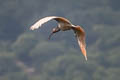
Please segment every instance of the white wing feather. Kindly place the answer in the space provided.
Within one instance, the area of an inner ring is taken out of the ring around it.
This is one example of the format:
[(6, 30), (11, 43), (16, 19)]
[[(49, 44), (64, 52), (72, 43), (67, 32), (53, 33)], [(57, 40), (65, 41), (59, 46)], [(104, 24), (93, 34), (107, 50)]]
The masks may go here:
[(57, 18), (57, 16), (48, 16), (50, 17), (46, 17), (39, 20), (34, 24), (30, 27), (30, 30), (39, 29), (37, 28), (41, 27), (41, 25), (55, 18)]

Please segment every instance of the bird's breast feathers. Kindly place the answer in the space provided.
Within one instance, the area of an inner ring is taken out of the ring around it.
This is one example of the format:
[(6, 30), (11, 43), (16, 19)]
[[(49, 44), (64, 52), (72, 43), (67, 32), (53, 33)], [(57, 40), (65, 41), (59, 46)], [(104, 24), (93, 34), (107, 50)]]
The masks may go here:
[(59, 23), (58, 26), (62, 31), (70, 30), (71, 29), (71, 25), (62, 23)]

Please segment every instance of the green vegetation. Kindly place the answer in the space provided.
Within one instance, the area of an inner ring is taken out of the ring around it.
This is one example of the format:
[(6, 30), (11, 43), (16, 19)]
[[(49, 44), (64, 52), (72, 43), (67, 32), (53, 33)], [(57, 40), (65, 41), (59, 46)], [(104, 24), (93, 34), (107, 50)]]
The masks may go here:
[[(0, 80), (120, 80), (120, 66), (119, 62), (120, 54), (120, 16), (120, 9), (119, 0), (63, 0), (1, 0), (0, 3)], [(56, 34), (49, 40), (47, 39), (50, 32), (53, 27), (56, 26), (55, 22), (48, 23), (44, 25), (40, 30), (30, 31), (29, 28), (32, 24), (40, 18), (51, 15), (62, 16), (70, 19), (73, 24), (80, 25), (85, 29), (87, 35), (86, 36), (87, 47), (88, 61), (85, 61), (84, 56), (82, 55), (76, 40), (74, 36), (72, 31), (60, 32)]]

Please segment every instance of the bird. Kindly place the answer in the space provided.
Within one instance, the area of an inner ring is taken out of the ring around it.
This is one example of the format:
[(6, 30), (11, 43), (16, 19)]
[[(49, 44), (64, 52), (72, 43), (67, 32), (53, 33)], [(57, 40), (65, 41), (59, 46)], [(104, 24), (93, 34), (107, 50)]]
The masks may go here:
[(34, 30), (42, 27), (42, 25), (51, 20), (54, 20), (58, 22), (58, 23), (57, 27), (53, 28), (51, 34), (49, 35), (49, 39), (50, 39), (52, 35), (60, 31), (62, 31), (73, 30), (76, 38), (78, 42), (78, 44), (83, 55), (84, 55), (86, 62), (87, 60), (86, 45), (86, 44), (85, 40), (86, 36), (84, 29), (80, 26), (78, 25), (74, 25), (67, 19), (63, 17), (55, 16), (49, 16), (45, 17), (39, 20), (30, 27), (30, 30)]

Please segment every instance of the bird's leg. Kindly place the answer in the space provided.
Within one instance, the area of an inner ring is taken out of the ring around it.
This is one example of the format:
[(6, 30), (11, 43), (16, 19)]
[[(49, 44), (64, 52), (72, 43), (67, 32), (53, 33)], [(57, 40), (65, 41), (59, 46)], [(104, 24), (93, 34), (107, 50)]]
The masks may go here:
[(54, 28), (53, 28), (52, 32), (50, 33), (52, 34), (50, 34), (48, 39), (50, 40), (51, 36), (55, 33), (60, 31), (60, 28), (58, 27)]
[(74, 33), (74, 36), (77, 37), (77, 35), (78, 34)]
[(77, 37), (77, 33), (78, 32), (74, 31), (74, 36)]

